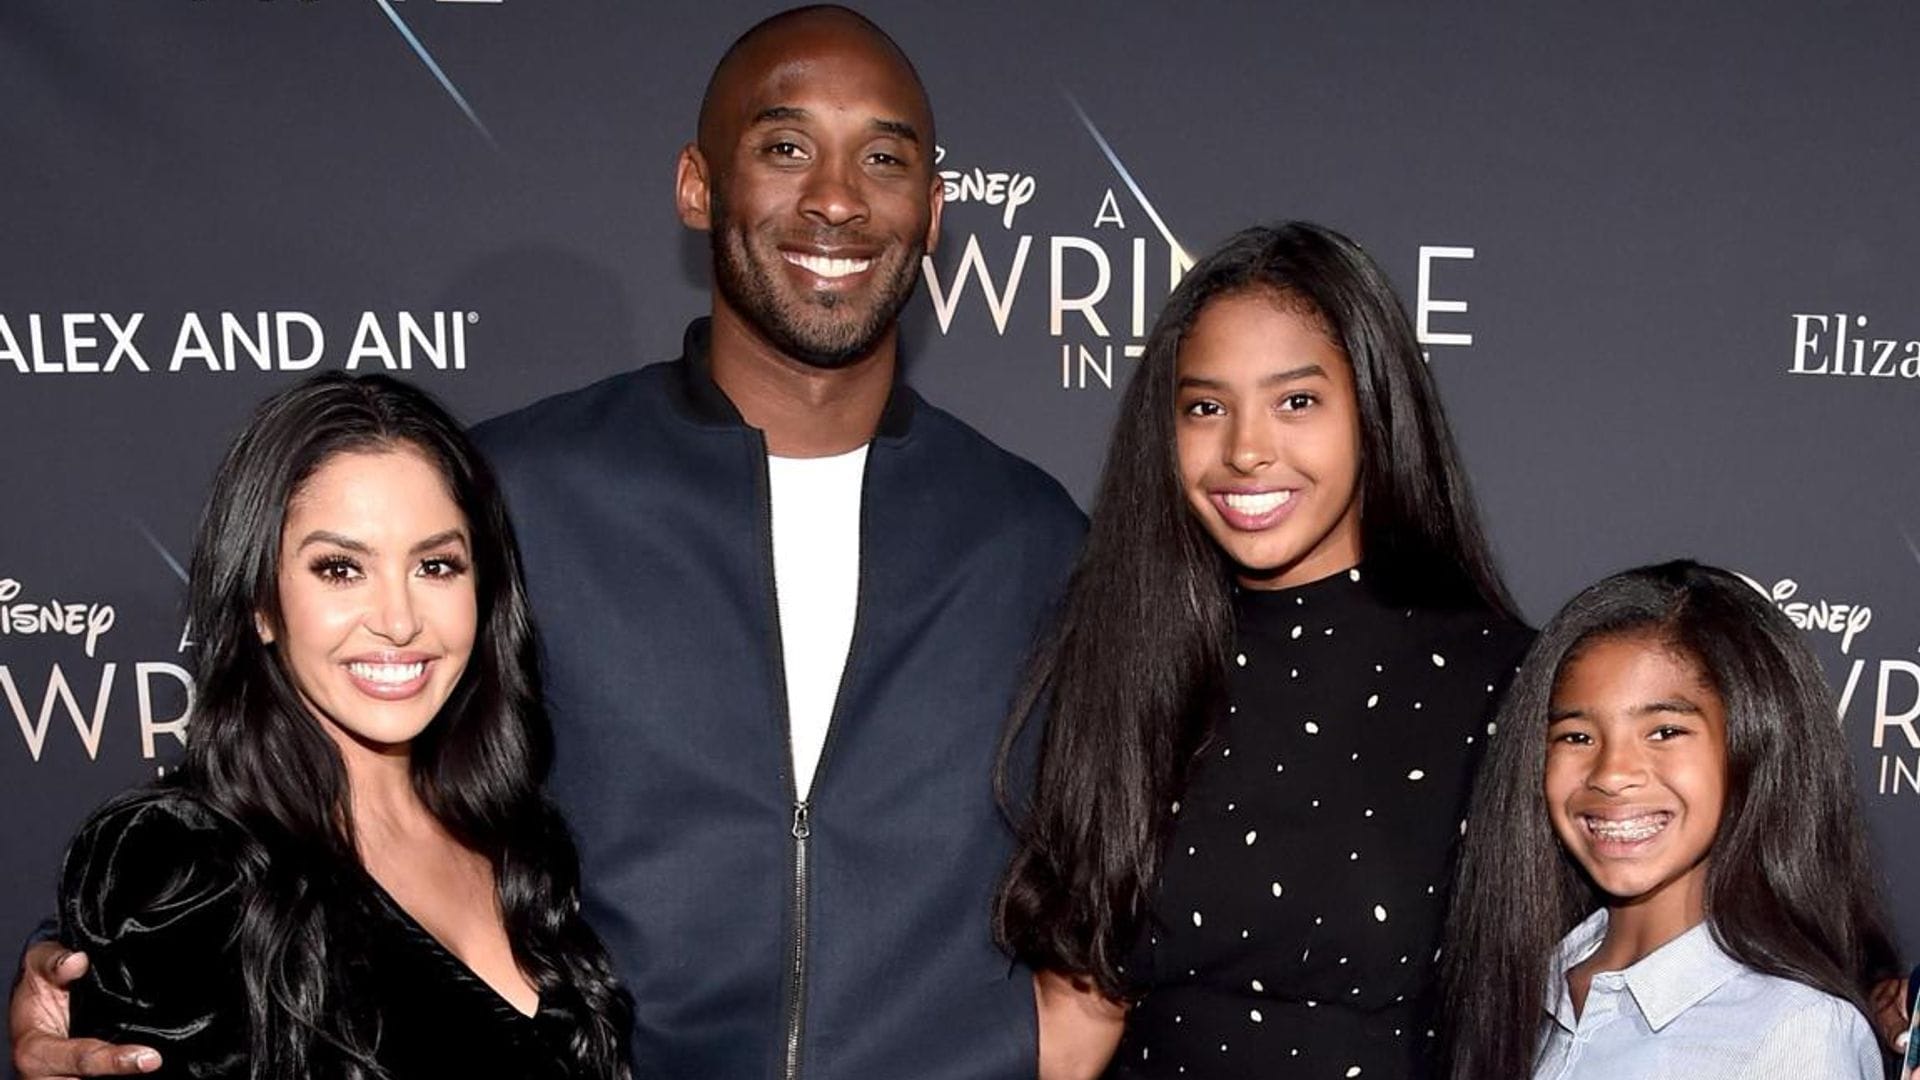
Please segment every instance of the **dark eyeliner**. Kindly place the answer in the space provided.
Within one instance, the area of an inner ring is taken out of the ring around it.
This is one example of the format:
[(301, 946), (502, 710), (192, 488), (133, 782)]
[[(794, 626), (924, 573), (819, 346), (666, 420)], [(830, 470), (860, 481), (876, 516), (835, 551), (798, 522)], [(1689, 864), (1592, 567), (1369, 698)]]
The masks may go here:
[(359, 569), (352, 559), (338, 554), (327, 554), (316, 557), (309, 562), (309, 571), (328, 581), (338, 581), (343, 579), (336, 575), (334, 571), (345, 570), (350, 571)]

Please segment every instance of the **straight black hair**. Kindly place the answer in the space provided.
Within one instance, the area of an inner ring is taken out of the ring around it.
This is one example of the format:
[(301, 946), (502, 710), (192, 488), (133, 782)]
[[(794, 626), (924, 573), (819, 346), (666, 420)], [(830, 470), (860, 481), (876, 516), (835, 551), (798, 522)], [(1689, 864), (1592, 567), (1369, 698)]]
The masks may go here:
[(279, 554), (289, 505), (319, 468), (339, 454), (408, 450), (432, 463), (469, 526), (479, 629), (472, 657), (441, 711), (412, 745), (411, 771), (417, 793), (450, 834), (491, 861), (507, 935), (517, 962), (548, 1003), (574, 1013), (572, 1055), (581, 1076), (624, 1077), (631, 1007), (615, 983), (605, 949), (581, 920), (577, 858), (570, 834), (540, 788), (551, 757), (551, 735), (537, 695), (536, 645), (516, 549), (503, 500), (490, 472), (458, 425), (425, 393), (389, 376), (328, 373), (298, 384), (263, 403), (224, 455), (201, 521), (190, 571), (189, 618), (195, 641), (195, 708), (182, 768), (170, 779), (239, 827), (248, 886), (237, 946), (252, 1008), (250, 1074), (257, 1079), (315, 1075), (377, 1076), (371, 1021), (336, 994), (344, 963), (328, 929), (350, 900), (341, 883), (361, 880), (341, 755), (305, 705), (279, 653), (263, 641), (261, 627), (279, 628)]
[[(1157, 877), (1167, 820), (1189, 758), (1204, 736), (1232, 635), (1231, 566), (1189, 510), (1181, 488), (1175, 441), (1177, 359), (1182, 343), (1206, 305), (1221, 297), (1255, 295), (1317, 319), (1351, 364), (1359, 409), (1361, 545), (1369, 576), (1409, 606), (1476, 604), (1510, 616), (1515, 611), (1490, 555), (1446, 419), (1411, 323), (1384, 275), (1356, 243), (1321, 225), (1296, 222), (1246, 229), (1194, 266), (1167, 300), (1120, 406), (1084, 548), (1056, 621), (1033, 657), (1003, 746), (997, 780), (1002, 806), (1018, 824), (1017, 852), (997, 894), (994, 927), (1001, 946), (1032, 967), (1088, 977), (1110, 997), (1126, 992), (1121, 965), (1141, 926)], [(1029, 717), (1045, 716), (1030, 804), (1022, 797)]]
[(1835, 703), (1818, 662), (1788, 619), (1737, 575), (1684, 560), (1617, 573), (1577, 594), (1540, 632), (1507, 693), (1472, 802), (1443, 953), (1451, 1076), (1459, 1080), (1529, 1076), (1539, 1050), (1543, 1009), (1560, 939), (1605, 900), (1557, 839), (1544, 804), (1544, 775), (1550, 700), (1558, 678), (1590, 643), (1640, 634), (1693, 660), (1722, 699), (1726, 715), (1726, 793), (1718, 832), (1710, 850), (1706, 882), (1706, 916), (1715, 940), (1729, 955), (1754, 970), (1799, 982), (1846, 1000), (1872, 1020), (1866, 994), (1875, 981), (1898, 974), (1897, 959), (1881, 903)]

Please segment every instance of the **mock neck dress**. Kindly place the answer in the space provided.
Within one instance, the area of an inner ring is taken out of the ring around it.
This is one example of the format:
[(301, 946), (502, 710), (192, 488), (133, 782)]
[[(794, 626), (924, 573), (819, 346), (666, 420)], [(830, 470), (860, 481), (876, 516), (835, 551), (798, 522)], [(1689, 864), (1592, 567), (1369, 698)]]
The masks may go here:
[(1108, 1075), (1131, 1078), (1283, 1077), (1304, 1080), (1393, 1080), (1426, 1075), (1433, 1046), (1436, 957), (1454, 856), (1472, 783), (1500, 694), (1531, 637), (1525, 626), (1484, 608), (1413, 607), (1395, 602), (1360, 568), (1282, 591), (1235, 591), (1236, 638), (1221, 703), (1173, 812), (1157, 903), (1127, 973), (1141, 991)]

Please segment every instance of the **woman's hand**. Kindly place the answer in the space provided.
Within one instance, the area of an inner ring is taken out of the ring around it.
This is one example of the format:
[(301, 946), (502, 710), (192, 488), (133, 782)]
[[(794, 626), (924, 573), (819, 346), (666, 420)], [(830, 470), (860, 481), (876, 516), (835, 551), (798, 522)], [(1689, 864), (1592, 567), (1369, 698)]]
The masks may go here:
[(1100, 1075), (1115, 1052), (1124, 1026), (1127, 1005), (1104, 996), (1089, 981), (1045, 970), (1033, 976), (1039, 1033), (1039, 1080), (1090, 1080)]
[(54, 942), (44, 940), (28, 949), (10, 1002), (10, 1030), (14, 1066), (22, 1080), (64, 1080), (71, 1077), (123, 1075), (151, 1072), (160, 1066), (160, 1054), (147, 1047), (109, 1044), (98, 1039), (69, 1039), (69, 985), (86, 973), (88, 961), (83, 953), (71, 952)]

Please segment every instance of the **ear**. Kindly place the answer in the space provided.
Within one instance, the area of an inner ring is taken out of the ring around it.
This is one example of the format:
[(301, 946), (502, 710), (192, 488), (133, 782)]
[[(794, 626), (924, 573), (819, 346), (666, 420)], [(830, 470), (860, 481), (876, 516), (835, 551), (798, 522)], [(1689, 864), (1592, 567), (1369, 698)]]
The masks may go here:
[(254, 624), (257, 636), (264, 645), (271, 646), (274, 642), (274, 635), (269, 621), (264, 613), (256, 611), (254, 615)]
[(711, 226), (710, 200), (712, 179), (707, 162), (696, 144), (688, 143), (680, 152), (677, 160), (675, 184), (675, 199), (679, 217), (687, 227), (706, 232)]
[(931, 209), (929, 225), (925, 241), (925, 253), (930, 256), (936, 251), (939, 238), (942, 213), (944, 201), (944, 180), (936, 173), (932, 179), (929, 200)]

